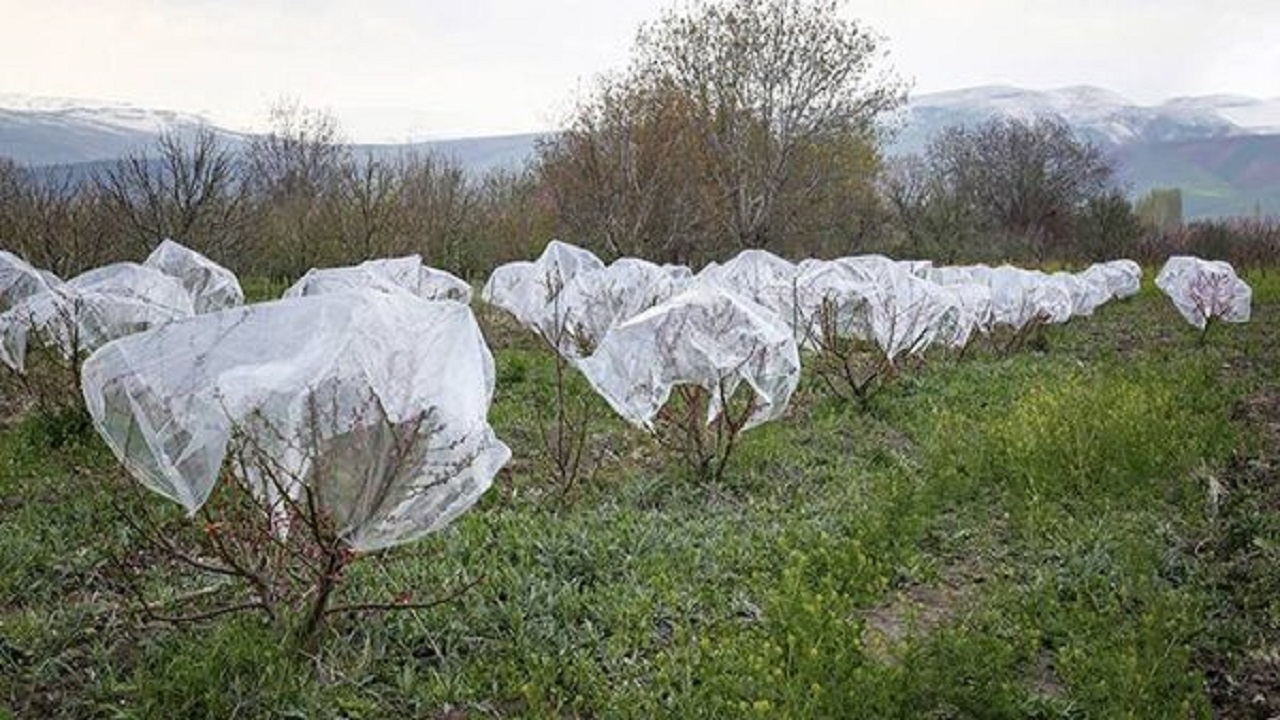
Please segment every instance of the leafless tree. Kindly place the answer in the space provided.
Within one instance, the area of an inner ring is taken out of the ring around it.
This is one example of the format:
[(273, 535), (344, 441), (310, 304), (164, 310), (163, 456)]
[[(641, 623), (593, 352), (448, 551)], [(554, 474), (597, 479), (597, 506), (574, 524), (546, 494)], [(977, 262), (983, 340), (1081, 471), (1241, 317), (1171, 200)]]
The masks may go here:
[(905, 97), (901, 83), (877, 67), (884, 54), (880, 38), (853, 21), (842, 19), (842, 4), (835, 0), (731, 0), (727, 2), (696, 4), (689, 12), (673, 11), (640, 33), (634, 74), (667, 80), (693, 101), (694, 128), (707, 142), (711, 179), (728, 207), (724, 228), (741, 246), (766, 247), (776, 241), (775, 210), (779, 200), (787, 191), (814, 192), (813, 182), (795, 186), (798, 157), (809, 147), (873, 136), (879, 116), (899, 106)]
[(403, 183), (397, 168), (384, 161), (368, 156), (360, 159), (350, 159), (343, 165), (339, 186), (341, 236), (357, 256), (346, 260), (360, 261), (397, 252), (393, 246), (396, 232), (395, 223), (398, 216)]
[(556, 236), (554, 205), (549, 192), (533, 172), (526, 170), (517, 171), (499, 170), (488, 173), (475, 184), (475, 235), (467, 247), (468, 251), (457, 271), (468, 277), (485, 274), (495, 266), (503, 263), (535, 256), (550, 238)]
[(213, 130), (201, 126), (190, 135), (170, 130), (159, 137), (155, 154), (145, 151), (130, 153), (97, 179), (100, 191), (110, 211), (120, 224), (122, 233), (143, 253), (165, 238), (176, 239), (223, 262), (238, 253), (246, 206), (236, 155)]
[(698, 153), (702, 152), (689, 124), (689, 104), (681, 93), (670, 88), (627, 87), (621, 79), (605, 79), (595, 95), (580, 104), (568, 130), (540, 144), (541, 172), (552, 194), (566, 236), (597, 244), (607, 257), (634, 256), (672, 262), (689, 262), (690, 242), (700, 231), (702, 216)]
[[(695, 479), (704, 482), (721, 483), (738, 442), (739, 437), (757, 407), (758, 400), (749, 387), (737, 387), (733, 393), (729, 392), (731, 373), (727, 373), (711, 390), (695, 385), (678, 385), (672, 389), (671, 398), (659, 412), (654, 424), (655, 436), (660, 443), (678, 452)], [(708, 424), (709, 408), (714, 398), (718, 403), (721, 412)]]
[(905, 155), (888, 161), (879, 177), (879, 190), (905, 240), (900, 249), (911, 257), (932, 259), (944, 263), (953, 263), (964, 257), (973, 259), (984, 254), (977, 246), (981, 232), (973, 209), (950, 192), (942, 179), (920, 155)]
[[(141, 557), (112, 559), (119, 577), (137, 601), (138, 609), (148, 620), (183, 625), (241, 612), (259, 612), (304, 652), (314, 651), (330, 618), (361, 613), (427, 609), (451, 601), (483, 581), (483, 576), (460, 581), (452, 592), (433, 598), (415, 598), (409, 589), (379, 588), (375, 600), (340, 602), (347, 569), (362, 558), (379, 559), (380, 553), (361, 553), (351, 548), (342, 526), (360, 519), (342, 512), (384, 512), (382, 504), (403, 501), (392, 487), (412, 487), (416, 493), (432, 492), (475, 459), (468, 454), (451, 463), (424, 464), (424, 457), (462, 444), (460, 439), (441, 444), (438, 414), (433, 408), (394, 422), (372, 393), (361, 405), (359, 398), (345, 397), (359, 413), (353, 422), (340, 421), (339, 400), (319, 401), (313, 394), (306, 403), (307, 423), (302, 436), (285, 441), (283, 430), (257, 415), (238, 425), (229, 448), (226, 473), (198, 514), (202, 529), (195, 533), (175, 533), (154, 513), (117, 508), (122, 520), (148, 551)], [(157, 600), (147, 596), (142, 582), (155, 557), (194, 572), (207, 585), (195, 592)], [(307, 457), (303, 475), (284, 458)], [(364, 483), (353, 488), (370, 506), (352, 502), (353, 483)], [(430, 468), (430, 477), (419, 477), (424, 468)]]
[(406, 245), (422, 255), (428, 264), (453, 271), (462, 271), (475, 261), (468, 256), (474, 251), (470, 244), (473, 239), (477, 201), (475, 190), (464, 169), (450, 158), (427, 154), (402, 157), (398, 168), (402, 179), (401, 202), (403, 226), (401, 230)]
[(297, 276), (334, 256), (343, 239), (333, 214), (343, 169), (349, 162), (349, 147), (344, 143), (337, 120), (328, 113), (304, 108), (295, 101), (281, 101), (270, 110), (271, 131), (251, 139), (247, 153), (247, 186), (253, 195), (260, 246), (255, 253), (259, 272)]
[(111, 212), (97, 186), (69, 168), (49, 168), (31, 169), (0, 165), (0, 193), (5, 197), (0, 209), (0, 242), (36, 266), (65, 278), (92, 267), (128, 257), (128, 249), (121, 246)]
[(1043, 261), (1051, 253), (1062, 253), (1064, 244), (1071, 239), (1076, 217), (1094, 200), (1113, 190), (1114, 170), (1104, 153), (1096, 146), (1076, 138), (1070, 126), (1058, 119), (1046, 117), (1029, 122), (1014, 118), (995, 118), (973, 128), (958, 126), (947, 129), (932, 141), (927, 152), (930, 165), (950, 193), (979, 217), (989, 230), (1006, 233), (1027, 243), (1035, 260)]

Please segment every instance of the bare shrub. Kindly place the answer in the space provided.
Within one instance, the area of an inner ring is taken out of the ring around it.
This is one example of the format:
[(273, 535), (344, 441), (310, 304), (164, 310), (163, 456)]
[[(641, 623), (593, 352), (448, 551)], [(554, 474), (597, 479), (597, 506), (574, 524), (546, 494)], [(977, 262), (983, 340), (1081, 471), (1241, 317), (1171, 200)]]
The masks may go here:
[[(435, 407), (404, 420), (392, 421), (376, 396), (369, 395), (352, 424), (347, 399), (336, 393), (328, 400), (308, 397), (306, 432), (297, 438), (274, 426), (260, 413), (235, 428), (221, 482), (198, 512), (200, 531), (175, 534), (157, 512), (117, 510), (142, 543), (144, 554), (113, 560), (143, 615), (153, 621), (182, 625), (240, 612), (258, 612), (304, 651), (314, 650), (327, 623), (336, 616), (403, 610), (423, 610), (452, 600), (482, 580), (473, 578), (443, 596), (419, 600), (410, 588), (378, 588), (376, 600), (341, 602), (347, 570), (355, 562), (384, 562), (386, 551), (361, 552), (350, 545), (361, 524), (395, 516), (415, 498), (440, 488), (476, 458), (468, 454), (434, 466), (429, 459), (437, 452), (455, 450), (466, 443), (458, 438), (442, 442)], [(153, 601), (144, 589), (149, 557), (158, 555), (212, 583), (193, 593)], [(425, 481), (420, 471), (430, 468)]]

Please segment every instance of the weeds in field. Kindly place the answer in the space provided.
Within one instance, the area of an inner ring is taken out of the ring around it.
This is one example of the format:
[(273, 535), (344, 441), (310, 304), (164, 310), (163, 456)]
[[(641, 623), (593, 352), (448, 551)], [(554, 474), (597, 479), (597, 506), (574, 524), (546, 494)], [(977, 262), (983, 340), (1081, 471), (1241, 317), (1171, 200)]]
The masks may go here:
[[(484, 576), (463, 598), (420, 613), (378, 613), (357, 624), (332, 616), (318, 654), (302, 660), (262, 616), (218, 617), (187, 633), (140, 621), (103, 556), (132, 554), (152, 604), (200, 590), (214, 580), (145, 551), (147, 545), (114, 518), (112, 501), (151, 509), (169, 539), (200, 548), (204, 529), (138, 492), (122, 493), (112, 457), (91, 435), (48, 452), (30, 415), (0, 435), (0, 703), (18, 717), (154, 716), (445, 717), (1243, 717), (1275, 715), (1277, 558), (1275, 422), (1276, 290), (1275, 274), (1256, 285), (1254, 324), (1227, 328), (1202, 350), (1180, 333), (1163, 298), (1149, 292), (1100, 312), (1090, 323), (1048, 327), (1050, 351), (1042, 355), (973, 353), (960, 363), (932, 363), (876, 390), (875, 413), (854, 412), (818, 382), (809, 384), (792, 420), (742, 434), (720, 486), (684, 482), (684, 456), (659, 452), (610, 416), (594, 427), (592, 442), (618, 452), (592, 483), (578, 483), (573, 503), (539, 492), (490, 493), (475, 511), (432, 540), (347, 565), (337, 604), (394, 602), (394, 588), (454, 588)], [(546, 487), (535, 430), (539, 412), (553, 403), (553, 362), (524, 335), (499, 347), (494, 424), (518, 452), (507, 481), (515, 488)], [(568, 373), (569, 395), (589, 391), (581, 377)], [(1219, 485), (1216, 511), (1209, 508), (1210, 477)]]

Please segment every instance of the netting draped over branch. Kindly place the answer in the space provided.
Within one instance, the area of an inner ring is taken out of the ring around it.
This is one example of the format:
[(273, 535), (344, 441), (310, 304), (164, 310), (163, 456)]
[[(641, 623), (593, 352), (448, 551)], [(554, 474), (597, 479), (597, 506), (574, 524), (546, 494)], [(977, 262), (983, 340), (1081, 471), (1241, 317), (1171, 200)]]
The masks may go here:
[(937, 285), (908, 273), (900, 268), (886, 269), (875, 281), (881, 293), (878, 301), (871, 304), (871, 339), (881, 350), (889, 362), (893, 363), (901, 356), (921, 353), (942, 337), (950, 339), (958, 334), (957, 326), (962, 320), (962, 309), (955, 298), (939, 289)]
[(1108, 287), (1090, 281), (1079, 274), (1067, 272), (1056, 272), (1048, 276), (1048, 281), (1063, 289), (1070, 296), (1072, 303), (1072, 317), (1090, 317), (1096, 309), (1111, 299), (1112, 295)]
[(742, 426), (744, 430), (782, 415), (800, 377), (798, 349), (789, 329), (770, 311), (731, 292), (715, 286), (701, 283), (609, 330), (593, 355), (577, 363), (592, 385), (624, 419), (649, 430), (676, 385), (693, 385), (708, 393), (708, 424), (714, 422), (739, 386), (745, 382), (754, 394), (753, 409)]
[(1174, 256), (1168, 260), (1156, 278), (1156, 286), (1170, 298), (1178, 311), (1186, 321), (1203, 331), (1211, 320), (1233, 323), (1244, 323), (1250, 320), (1252, 292), (1248, 284), (1238, 278), (1231, 264), (1221, 261), (1208, 261), (1190, 256)]
[(1075, 304), (1070, 293), (1060, 285), (1048, 281), (1044, 273), (1005, 265), (993, 269), (976, 268), (974, 272), (975, 277), (989, 286), (992, 294), (993, 325), (1005, 326), (1019, 332), (1036, 323), (1058, 324), (1067, 322), (1073, 316)]
[(763, 305), (773, 311), (792, 328), (797, 343), (804, 349), (814, 349), (826, 339), (822, 335), (828, 332), (841, 336), (867, 340), (871, 335), (870, 304), (877, 301), (880, 295), (878, 286), (839, 263), (819, 260), (807, 260), (799, 263), (794, 279), (790, 284), (774, 283), (758, 295)]
[(281, 300), (203, 316), (116, 341), (91, 356), (83, 367), (83, 392), (96, 428), (131, 474), (147, 487), (195, 512), (206, 502), (230, 455), (233, 474), (260, 498), (279, 504), (305, 495), (319, 502), (352, 550), (367, 551), (409, 541), (440, 528), (479, 499), (510, 454), (486, 420), (494, 386), (493, 360), (469, 308), (456, 302), (428, 302), (406, 294), (364, 290)]
[(939, 341), (952, 348), (965, 348), (976, 335), (990, 333), (993, 321), (993, 303), (991, 289), (984, 284), (972, 282), (961, 282), (952, 284), (938, 286), (938, 292), (948, 299), (946, 301), (957, 310), (953, 313), (946, 313), (943, 317), (951, 322), (939, 334)]
[(49, 273), (38, 270), (19, 257), (6, 251), (0, 250), (0, 313), (7, 311), (28, 297), (47, 291), (62, 284), (58, 278)]
[(554, 327), (556, 316), (556, 299), (576, 275), (602, 270), (605, 264), (591, 252), (553, 239), (547, 246), (538, 259), (532, 262), (522, 261), (505, 264), (495, 269), (482, 289), (482, 299), (511, 313), (522, 325), (540, 332), (555, 344), (560, 329)]
[(1109, 293), (1111, 299), (1122, 299), (1131, 297), (1139, 293), (1143, 273), (1141, 267), (1135, 262), (1131, 260), (1116, 260), (1092, 265), (1080, 274), (1084, 279), (1097, 285), (1105, 287)]
[(30, 296), (0, 316), (0, 361), (21, 373), (25, 367), (25, 358), (31, 335), (67, 358), (79, 352), (90, 352), (115, 339), (174, 321), (192, 317), (194, 313), (190, 295), (178, 280), (157, 270), (133, 263), (117, 263), (86, 272), (60, 285)]
[(244, 304), (244, 293), (234, 273), (209, 259), (203, 255), (170, 239), (165, 239), (142, 264), (178, 279), (190, 295), (194, 311), (198, 314), (216, 311)]
[[(844, 274), (844, 283), (853, 287), (855, 296), (865, 298), (866, 302), (857, 304), (861, 315), (856, 321), (843, 323), (849, 330), (848, 336), (876, 345), (890, 365), (902, 355), (922, 352), (936, 341), (951, 341), (962, 334), (967, 339), (969, 330), (961, 332), (960, 323), (971, 321), (956, 297), (916, 274), (924, 271), (929, 265), (913, 262), (898, 262), (879, 256), (857, 256), (838, 259), (830, 263)], [(808, 269), (797, 287), (803, 292), (816, 265), (812, 263), (801, 263)], [(833, 284), (827, 283), (828, 293)], [(828, 278), (832, 271), (825, 271)]]
[(700, 282), (723, 288), (776, 311), (781, 309), (768, 304), (782, 294), (788, 293), (799, 270), (796, 265), (765, 250), (749, 249), (743, 251), (724, 264), (710, 263), (698, 273), (697, 278)]
[(612, 327), (676, 295), (689, 284), (690, 279), (678, 277), (679, 268), (673, 271), (641, 259), (621, 258), (603, 269), (579, 273), (569, 280), (552, 305), (555, 316), (551, 321), (555, 327), (563, 329), (559, 339), (559, 351), (567, 357), (576, 357), (591, 353)]
[(395, 258), (370, 260), (354, 266), (310, 270), (283, 294), (286, 298), (330, 293), (346, 290), (371, 289), (389, 293), (406, 291), (425, 300), (451, 300), (470, 305), (472, 290), (466, 282), (447, 272), (425, 265), (418, 254)]

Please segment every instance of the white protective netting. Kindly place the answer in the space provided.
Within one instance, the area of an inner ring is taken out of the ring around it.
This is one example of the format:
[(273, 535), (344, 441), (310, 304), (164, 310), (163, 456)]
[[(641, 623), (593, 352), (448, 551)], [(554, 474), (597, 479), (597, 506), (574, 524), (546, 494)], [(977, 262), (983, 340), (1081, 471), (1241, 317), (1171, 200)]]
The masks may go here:
[(132, 263), (117, 263), (87, 272), (60, 285), (28, 297), (0, 316), (0, 362), (19, 372), (24, 371), (27, 350), (32, 338), (68, 358), (79, 352), (91, 352), (112, 340), (194, 315), (190, 295), (177, 279), (151, 268)]
[(689, 285), (690, 280), (650, 262), (632, 258), (621, 258), (603, 269), (580, 272), (572, 277), (552, 303), (553, 313), (544, 323), (543, 332), (555, 341), (559, 351), (568, 358), (591, 354), (612, 327), (676, 295)]
[(875, 344), (891, 364), (904, 355), (919, 354), (935, 343), (954, 346), (958, 343), (967, 343), (975, 328), (975, 323), (985, 311), (982, 307), (967, 311), (960, 293), (946, 290), (936, 283), (921, 276), (932, 268), (923, 262), (900, 262), (874, 255), (841, 258), (835, 261), (846, 268), (857, 277), (879, 289), (878, 295), (870, 305), (869, 334), (865, 339)]
[(406, 291), (424, 300), (450, 300), (470, 305), (472, 293), (470, 285), (453, 274), (424, 265), (418, 254), (395, 258), (370, 260), (354, 266), (310, 270), (283, 294), (285, 298), (325, 294), (348, 290), (369, 289), (390, 293)]
[(992, 269), (976, 268), (972, 275), (989, 286), (992, 296), (992, 325), (1010, 328), (1016, 332), (1041, 323), (1058, 324), (1067, 322), (1074, 315), (1075, 303), (1070, 292), (1061, 285), (1051, 281), (1044, 273), (1005, 265)]
[(796, 344), (790, 331), (771, 311), (718, 286), (699, 284), (609, 330), (594, 355), (577, 362), (580, 370), (617, 413), (632, 424), (652, 430), (655, 420), (677, 385), (690, 385), (704, 389), (709, 395), (707, 423), (712, 423), (720, 415), (724, 402), (745, 382), (754, 396), (752, 410), (742, 430), (782, 416), (800, 377), (800, 363)]
[(1067, 292), (1072, 302), (1072, 317), (1087, 317), (1092, 315), (1095, 310), (1111, 299), (1112, 295), (1107, 287), (1093, 282), (1082, 275), (1063, 271), (1054, 273), (1048, 276), (1048, 282), (1055, 284)]
[(942, 318), (947, 323), (938, 334), (938, 341), (948, 347), (956, 349), (962, 349), (968, 346), (976, 336), (990, 333), (993, 324), (994, 314), (991, 288), (984, 284), (975, 282), (959, 282), (945, 285), (938, 285), (938, 291), (956, 308), (955, 312), (943, 313)]
[(1252, 291), (1248, 284), (1239, 278), (1230, 264), (1222, 261), (1208, 261), (1189, 256), (1172, 256), (1166, 263), (1156, 278), (1155, 285), (1170, 298), (1178, 311), (1186, 321), (1199, 329), (1204, 330), (1211, 319), (1231, 323), (1244, 323), (1250, 320)]
[(772, 311), (793, 330), (793, 335), (801, 348), (817, 351), (835, 338), (852, 338), (867, 340), (871, 338), (871, 304), (880, 298), (879, 287), (838, 262), (819, 260), (806, 260), (798, 264), (792, 282), (776, 281), (755, 294), (762, 305)]
[(61, 281), (51, 274), (38, 270), (16, 255), (0, 249), (0, 313), (7, 311), (27, 298), (49, 290), (54, 287), (61, 285)]
[(283, 300), (203, 316), (116, 341), (91, 356), (83, 367), (83, 394), (96, 428), (131, 474), (147, 487), (195, 512), (208, 498), (231, 452), (242, 458), (245, 448), (273, 461), (269, 484), (260, 465), (232, 462), (233, 473), (259, 497), (282, 503), (307, 488), (355, 551), (368, 551), (410, 541), (444, 526), (480, 498), (511, 453), (494, 434), (486, 419), (494, 387), (494, 363), (469, 307), (453, 302), (430, 302), (402, 293), (389, 294), (365, 290)]
[(1092, 265), (1081, 273), (1082, 278), (1095, 284), (1106, 288), (1110, 299), (1124, 299), (1136, 295), (1140, 290), (1143, 273), (1141, 267), (1135, 262), (1131, 260), (1115, 260)]
[(881, 301), (872, 305), (872, 339), (891, 364), (902, 356), (920, 354), (936, 342), (953, 343), (959, 337), (967, 338), (972, 329), (963, 327), (964, 323), (969, 322), (957, 297), (944, 291), (937, 285), (898, 268), (881, 276), (877, 283), (881, 289)]
[(234, 273), (197, 252), (170, 239), (165, 239), (149, 256), (143, 264), (177, 279), (190, 294), (194, 312), (200, 314), (242, 305), (244, 301), (244, 293)]
[(748, 248), (724, 264), (710, 263), (695, 276), (700, 283), (720, 287), (778, 312), (780, 308), (773, 305), (778, 297), (789, 293), (798, 272), (797, 265), (766, 251)]
[(541, 333), (551, 341), (560, 333), (556, 325), (556, 300), (565, 287), (578, 275), (604, 269), (604, 263), (591, 252), (553, 239), (535, 262), (519, 261), (500, 266), (493, 271), (482, 290), (482, 299), (509, 312), (523, 325)]

